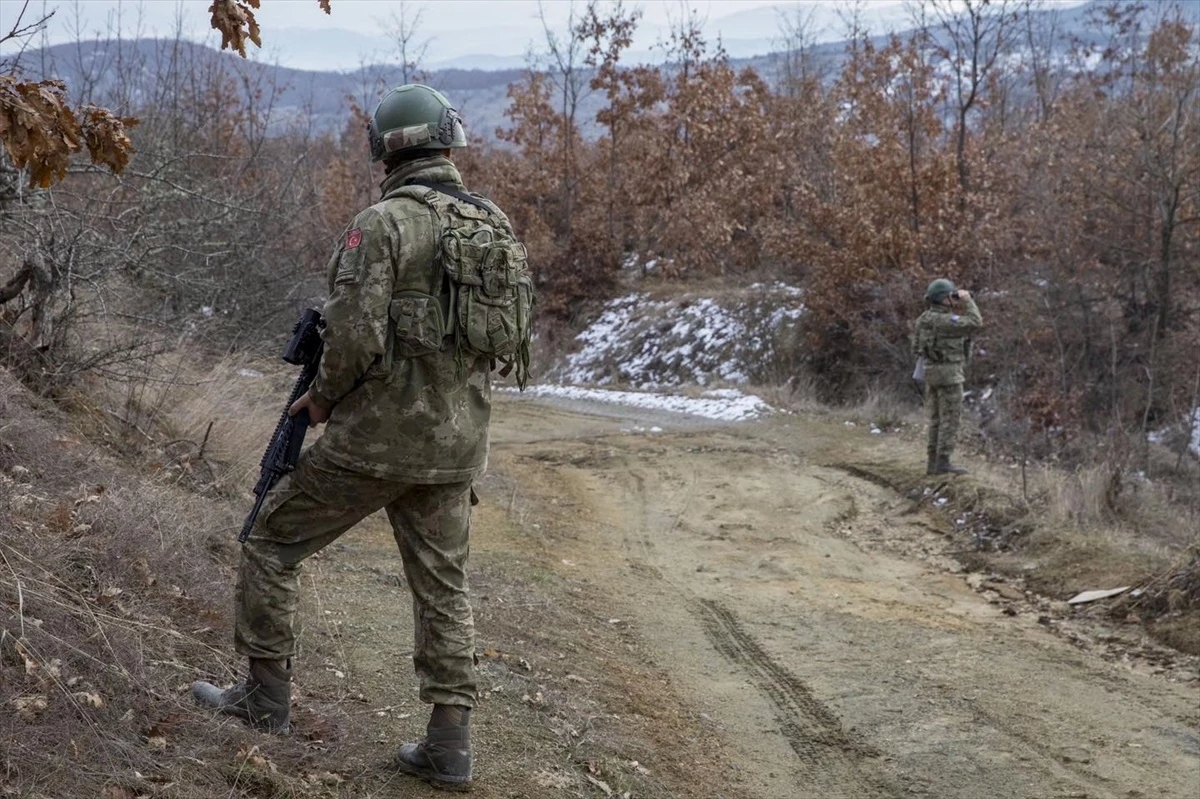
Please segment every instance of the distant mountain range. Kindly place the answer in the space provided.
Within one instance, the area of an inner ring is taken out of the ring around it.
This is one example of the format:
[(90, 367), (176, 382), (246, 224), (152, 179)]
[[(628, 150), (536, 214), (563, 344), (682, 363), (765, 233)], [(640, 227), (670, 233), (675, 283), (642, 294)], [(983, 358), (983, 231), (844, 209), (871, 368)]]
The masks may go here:
[[(180, 75), (199, 74), (220, 66), (237, 75), (241, 86), (264, 89), (264, 97), (256, 101), (260, 108), (270, 107), (271, 124), (277, 131), (295, 125), (314, 131), (340, 130), (347, 121), (348, 98), (355, 98), (360, 105), (370, 109), (383, 88), (403, 82), (403, 73), (393, 61), (370, 59), (372, 36), (352, 32), (303, 30), (285, 37), (294, 53), (308, 49), (363, 53), (364, 62), (354, 69), (338, 71), (302, 70), (271, 63), (271, 47), (259, 58), (246, 60), (195, 42), (161, 39), (97, 40), (57, 45), (23, 54), (20, 67), (30, 76), (63, 78), (76, 101), (97, 102), (127, 111), (154, 98), (165, 80), (180, 80)], [(436, 42), (430, 46), (423, 80), (445, 91), (460, 108), (474, 137), (493, 138), (496, 128), (505, 124), (504, 112), (508, 105), (507, 87), (524, 74), (524, 67), (503, 56), (439, 60)], [(1054, 13), (1057, 32), (1064, 46), (1072, 39), (1088, 41), (1094, 34), (1086, 23), (1091, 8), (1104, 0), (1093, 0), (1087, 4), (1038, 13)], [(768, 81), (776, 79), (781, 58), (776, 50), (738, 58), (730, 47), (735, 66), (756, 68)], [(723, 31), (760, 30), (766, 15), (777, 13), (771, 8), (757, 8), (723, 19)], [(835, 75), (845, 51), (845, 42), (838, 40), (814, 45), (812, 57)], [(601, 100), (593, 96), (581, 103), (580, 116), (587, 131)], [(483, 69), (447, 66), (466, 63), (493, 63), (497, 68)], [(728, 39), (726, 47), (741, 39)]]
[[(544, 44), (544, 35), (536, 20), (524, 20), (522, 25), (514, 24), (489, 28), (417, 29), (415, 41), (428, 44), (424, 65), (428, 70), (463, 69), (503, 70), (525, 68), (531, 46), (535, 51)], [(267, 53), (287, 65), (314, 69), (353, 70), (362, 66), (361, 59), (372, 55), (383, 58), (394, 57), (395, 46), (386, 36), (339, 29), (325, 30), (289, 28), (272, 31), (276, 43)], [(780, 32), (785, 20), (796, 15), (796, 9), (779, 6), (758, 6), (702, 22), (705, 36), (713, 45), (719, 40), (733, 59), (764, 55), (780, 49)], [(669, 25), (641, 22), (626, 60), (630, 63), (659, 63), (666, 59), (661, 43), (670, 39)], [(888, 32), (908, 27), (907, 13), (900, 2), (874, 2), (863, 7), (863, 24), (873, 31)], [(817, 42), (831, 42), (844, 38), (844, 22), (832, 5), (801, 7)]]

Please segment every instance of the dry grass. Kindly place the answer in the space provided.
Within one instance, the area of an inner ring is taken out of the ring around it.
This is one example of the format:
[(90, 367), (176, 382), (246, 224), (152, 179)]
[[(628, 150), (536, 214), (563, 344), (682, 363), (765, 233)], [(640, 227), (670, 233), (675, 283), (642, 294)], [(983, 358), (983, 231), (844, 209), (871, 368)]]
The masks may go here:
[(1186, 522), (1187, 509), (1173, 501), (1171, 484), (1161, 481), (1152, 481), (1106, 464), (1098, 464), (1069, 471), (1042, 466), (1035, 467), (1031, 482), (1050, 523), (1082, 533), (1098, 530), (1123, 531), (1144, 541), (1146, 546), (1176, 553), (1188, 545), (1195, 536), (1196, 524)]
[(171, 471), (193, 487), (211, 488), (222, 494), (235, 493), (253, 484), (261, 457), (296, 376), (295, 370), (269, 358), (227, 357), (213, 361), (186, 349), (146, 361), (138, 375), (113, 378), (96, 377), (66, 396), (66, 406), (81, 425), (81, 432), (91, 439), (114, 445), (130, 461), (143, 463), (149, 469)]
[[(178, 693), (194, 663), (219, 663), (217, 627), (225, 626), (224, 606), (212, 601), (227, 594), (228, 575), (213, 554), (232, 550), (228, 540), (235, 521), (227, 509), (169, 484), (162, 475), (130, 473), (104, 450), (87, 442), (66, 418), (30, 396), (5, 372), (0, 370), (0, 403), (6, 423), (0, 431), (0, 596), (0, 769), (16, 796), (95, 796), (104, 784), (120, 784), (135, 773), (161, 774), (172, 769), (149, 733), (180, 713)], [(180, 719), (164, 737), (168, 748), (187, 722)]]
[[(233, 677), (233, 660), (227, 642), (231, 568), (244, 505), (196, 493), (199, 460), (165, 463), (153, 444), (121, 435), (120, 413), (75, 397), (74, 407), (90, 409), (81, 415), (65, 414), (26, 391), (5, 370), (0, 370), (0, 639), (0, 797), (200, 797), (257, 795), (245, 763), (228, 754), (250, 746), (252, 734), (225, 724), (217, 732), (186, 694), (189, 683), (201, 673), (226, 682)], [(177, 425), (187, 437), (208, 422), (191, 417), (261, 392), (250, 382), (223, 386), (217, 377), (178, 386), (161, 405), (156, 424)], [(258, 456), (236, 452), (270, 423), (237, 406), (242, 425), (214, 426), (211, 452), (242, 469)], [(326, 791), (292, 786), (279, 795), (326, 796)], [(221, 363), (212, 375), (226, 375), (232, 366)], [(139, 457), (129, 460), (127, 449), (135, 443)], [(100, 430), (97, 444), (84, 433)]]
[(223, 465), (223, 472), (229, 484), (244, 486), (254, 482), (261, 457), (297, 375), (282, 368), (249, 369), (242, 363), (226, 358), (188, 382), (175, 384), (168, 391), (170, 402), (161, 417), (161, 423), (173, 439), (190, 442), (198, 446), (207, 439), (206, 452)]
[[(856, 404), (847, 406), (841, 410), (847, 418), (861, 424), (871, 424), (885, 431), (891, 431), (908, 428), (917, 428), (924, 423), (925, 416), (919, 401), (898, 393), (894, 389), (876, 385), (869, 388), (862, 400)], [(913, 393), (914, 399), (919, 395)]]

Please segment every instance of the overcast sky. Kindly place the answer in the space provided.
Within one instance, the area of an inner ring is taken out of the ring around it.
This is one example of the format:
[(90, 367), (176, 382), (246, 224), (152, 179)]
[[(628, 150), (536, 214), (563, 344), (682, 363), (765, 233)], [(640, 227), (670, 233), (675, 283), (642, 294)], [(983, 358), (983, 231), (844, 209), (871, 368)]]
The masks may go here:
[[(324, 15), (316, 0), (263, 0), (257, 14), (266, 48), (253, 56), (304, 69), (350, 69), (389, 52), (384, 38), (385, 21), (405, 8), (407, 15), (422, 13), (417, 39), (431, 42), (423, 63), (427, 66), (462, 66), (487, 68), (511, 66), (542, 39), (538, 0), (331, 0), (332, 15)], [(643, 17), (633, 53), (649, 54), (664, 37), (666, 26), (690, 8), (707, 20), (706, 34), (713, 40), (720, 34), (734, 57), (767, 52), (778, 36), (780, 15), (815, 9), (824, 40), (843, 38), (837, 11), (851, 5), (843, 0), (626, 0), (626, 5), (642, 9)], [(215, 44), (219, 41), (209, 25), (209, 0), (29, 0), (24, 22), (55, 12), (43, 36), (31, 44), (54, 44), (111, 35), (119, 30), (124, 37), (172, 37), (178, 28), (185, 38)], [(869, 29), (880, 32), (907, 26), (901, 0), (863, 0)], [(553, 26), (562, 28), (572, 8), (571, 0), (547, 0), (543, 6)], [(10, 29), (26, 0), (0, 0), (0, 36)], [(575, 11), (581, 10), (585, 0), (575, 0)], [(1050, 0), (1067, 3), (1081, 0)]]
[[(537, 0), (427, 0), (423, 2), (392, 0), (331, 0), (332, 15), (321, 12), (317, 0), (264, 0), (256, 15), (264, 31), (273, 28), (322, 28), (331, 26), (368, 33), (373, 32), (375, 19), (406, 5), (412, 10), (421, 9), (430, 28), (443, 30), (462, 25), (477, 27), (520, 25), (535, 22), (538, 12)], [(28, 14), (57, 11), (51, 41), (74, 39), (75, 17), (83, 17), (83, 29), (88, 32), (101, 32), (121, 13), (124, 28), (132, 32), (136, 17), (141, 17), (146, 31), (165, 34), (173, 30), (179, 17), (189, 29), (207, 28), (209, 0), (30, 0)], [(690, 0), (688, 6), (712, 18), (758, 7), (794, 5), (837, 5), (837, 0)], [(679, 0), (640, 0), (625, 5), (640, 7), (647, 23), (665, 23), (684, 6)], [(0, 20), (7, 29), (25, 0), (0, 0)], [(571, 5), (569, 0), (549, 0), (543, 4), (549, 16), (557, 21), (565, 20)], [(896, 5), (896, 0), (871, 0), (872, 4)]]

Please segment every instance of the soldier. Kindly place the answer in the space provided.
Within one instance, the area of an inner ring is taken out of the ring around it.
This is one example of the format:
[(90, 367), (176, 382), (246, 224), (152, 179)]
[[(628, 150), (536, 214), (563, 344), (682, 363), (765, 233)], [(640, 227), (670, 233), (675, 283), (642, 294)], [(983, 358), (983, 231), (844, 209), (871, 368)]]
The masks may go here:
[(969, 357), (971, 337), (983, 324), (978, 307), (968, 291), (957, 289), (949, 279), (936, 279), (929, 284), (926, 294), (927, 308), (915, 322), (914, 351), (918, 359), (918, 372), (922, 369), (929, 420), (927, 474), (965, 474), (966, 470), (951, 463), (963, 400), (964, 366)]
[[(449, 152), (468, 144), (459, 115), (444, 96), (427, 86), (411, 84), (390, 91), (377, 106), (368, 126), (371, 156), (386, 165), (381, 201), (355, 216), (329, 262), (323, 357), (313, 387), (290, 408), (291, 415), (307, 408), (313, 424), (328, 423), (325, 433), (272, 490), (243, 549), (236, 595), (235, 649), (250, 660), (248, 678), (224, 691), (204, 681), (193, 684), (196, 701), (266, 732), (287, 733), (300, 563), (381, 507), (387, 510), (413, 598), (414, 662), (422, 700), (433, 705), (424, 740), (400, 747), (394, 762), (402, 770), (442, 788), (465, 789), (471, 781), (470, 715), (476, 699), (474, 630), (466, 574), (472, 482), (485, 468), (490, 410), (490, 374), (498, 351), (457, 327), (460, 322), (485, 331), (516, 330), (518, 380), (523, 386), (528, 359), (530, 287), (516, 310), (479, 302), (464, 311), (469, 290), (453, 282), (468, 268), (482, 268), (447, 251), (447, 235), (483, 233), (483, 246), (507, 250), (487, 263), (513, 272), (492, 283), (504, 291), (519, 283), (526, 292), (525, 254), (504, 214), (489, 201), (466, 192)], [(475, 313), (494, 313), (498, 325), (476, 324)]]

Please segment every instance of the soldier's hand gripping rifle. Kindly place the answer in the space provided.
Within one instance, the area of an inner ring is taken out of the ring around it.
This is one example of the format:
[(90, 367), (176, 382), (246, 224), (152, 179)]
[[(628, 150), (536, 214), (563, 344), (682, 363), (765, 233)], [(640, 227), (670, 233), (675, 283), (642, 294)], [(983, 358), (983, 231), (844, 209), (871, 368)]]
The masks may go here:
[(243, 544), (247, 539), (269, 491), (281, 477), (295, 469), (302, 447), (306, 431), (311, 422), (307, 408), (293, 416), (289, 416), (289, 409), (309, 388), (317, 375), (324, 344), (320, 335), (323, 322), (320, 313), (313, 309), (305, 309), (293, 330), (293, 334), (283, 354), (283, 360), (290, 364), (302, 366), (302, 370), (262, 459), (260, 477), (255, 487), (256, 501), (245, 522), (238, 539)]

